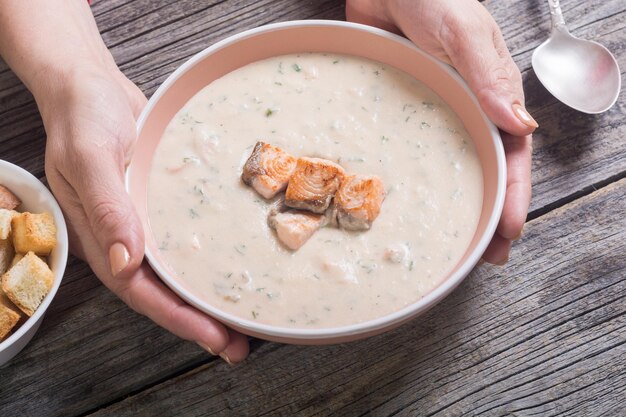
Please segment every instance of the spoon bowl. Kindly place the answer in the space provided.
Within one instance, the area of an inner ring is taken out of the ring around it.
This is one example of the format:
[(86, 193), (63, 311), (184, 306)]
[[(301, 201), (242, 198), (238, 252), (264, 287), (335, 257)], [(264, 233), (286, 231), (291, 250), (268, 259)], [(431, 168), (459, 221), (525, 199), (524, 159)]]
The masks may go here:
[(620, 71), (617, 62), (608, 49), (596, 42), (577, 38), (569, 33), (564, 24), (558, 1), (550, 0), (553, 28), (550, 38), (534, 50), (532, 57), (532, 66), (538, 78), (548, 91), (563, 103), (579, 111), (591, 114), (601, 113), (609, 109), (617, 100), (621, 86)]

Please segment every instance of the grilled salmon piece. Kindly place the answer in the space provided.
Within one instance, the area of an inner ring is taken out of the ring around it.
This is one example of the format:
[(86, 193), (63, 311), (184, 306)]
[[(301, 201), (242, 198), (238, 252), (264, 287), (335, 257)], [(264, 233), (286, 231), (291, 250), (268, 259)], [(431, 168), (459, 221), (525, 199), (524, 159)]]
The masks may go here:
[(313, 234), (323, 226), (325, 219), (323, 215), (296, 210), (292, 210), (282, 211), (274, 209), (270, 211), (268, 219), (268, 225), (275, 230), (278, 238), (285, 246), (292, 250), (297, 250), (305, 244)]
[(244, 166), (241, 178), (243, 182), (253, 188), (262, 196), (267, 199), (271, 199), (277, 194), (285, 189), (293, 173), (296, 166), (296, 159), (281, 149), (266, 143), (260, 141), (256, 143), (251, 155)]
[(336, 163), (324, 159), (303, 157), (298, 159), (295, 170), (288, 184), (285, 196), (285, 204), (290, 207), (299, 209), (303, 209), (320, 214), (325, 212), (328, 208), (334, 195), (345, 175), (344, 169)]
[(361, 230), (368, 230), (373, 222), (379, 214), (386, 193), (382, 182), (379, 177), (375, 176), (357, 175), (349, 175), (345, 177), (335, 195), (334, 205), (333, 209), (335, 212), (337, 224), (343, 229), (356, 231)]

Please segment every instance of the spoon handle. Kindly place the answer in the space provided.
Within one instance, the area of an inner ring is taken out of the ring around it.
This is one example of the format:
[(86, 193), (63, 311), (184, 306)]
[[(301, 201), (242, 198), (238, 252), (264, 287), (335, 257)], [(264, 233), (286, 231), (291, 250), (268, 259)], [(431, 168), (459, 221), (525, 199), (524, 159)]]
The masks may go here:
[(565, 23), (560, 5), (560, 0), (548, 0), (552, 22), (552, 30), (559, 29), (565, 29)]

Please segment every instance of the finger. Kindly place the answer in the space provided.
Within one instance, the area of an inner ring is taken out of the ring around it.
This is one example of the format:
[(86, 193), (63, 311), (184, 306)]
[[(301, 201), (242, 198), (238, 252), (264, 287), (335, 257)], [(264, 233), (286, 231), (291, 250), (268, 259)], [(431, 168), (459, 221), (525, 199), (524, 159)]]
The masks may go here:
[[(76, 228), (72, 222), (68, 221), (67, 225), (69, 244), (69, 249), (72, 254), (82, 260), (86, 262), (86, 255), (85, 250), (80, 239), (80, 232), (77, 231)], [(65, 217), (69, 220), (70, 216), (69, 214), (74, 210), (71, 208), (66, 208), (66, 205), (61, 204), (62, 210)], [(58, 195), (56, 191), (54, 195)]]
[(474, 1), (472, 10), (465, 14), (457, 13), (448, 15), (442, 24), (446, 27), (441, 32), (440, 42), (453, 65), (467, 82), (470, 88), (474, 92), (487, 116), (501, 129), (518, 136), (524, 136), (533, 132), (538, 126), (536, 122), (524, 107), (524, 98), (521, 75), (509, 52), (498, 26), (483, 6)]
[(102, 281), (134, 310), (148, 317), (156, 323), (181, 338), (197, 343), (213, 354), (219, 354), (231, 346), (233, 361), (241, 361), (247, 354), (247, 338), (243, 341), (236, 339), (233, 344), (230, 340), (229, 331), (222, 325), (215, 320), (186, 303), (178, 297), (157, 278), (147, 264), (144, 263), (133, 276), (126, 280), (110, 279)]
[(78, 149), (71, 159), (74, 163), (68, 171), (71, 183), (79, 198), (91, 228), (103, 253), (107, 255), (110, 270), (113, 276), (128, 277), (139, 267), (143, 258), (144, 250), (144, 239), (142, 226), (124, 186), (124, 150), (114, 146), (102, 146), (98, 153), (93, 149)]
[(532, 147), (532, 138), (530, 135), (522, 137), (516, 137), (502, 132), (502, 141), (505, 149), (507, 169), (507, 184), (505, 200), (502, 215), (497, 230), (498, 234), (507, 239), (515, 240), (520, 237), (526, 219), (531, 198), (531, 169)]
[[(70, 249), (70, 252), (82, 260), (86, 260), (85, 249), (80, 238), (81, 234), (78, 230), (80, 230), (80, 226), (73, 221), (77, 214), (83, 213), (80, 207), (80, 200), (72, 188), (63, 177), (55, 168), (51, 162), (53, 158), (47, 156), (45, 160), (45, 166), (46, 178), (49, 185), (62, 210), (63, 214), (67, 221), (67, 226)], [(49, 145), (48, 150), (52, 147)]]
[(229, 338), (228, 346), (220, 353), (220, 357), (222, 357), (226, 362), (230, 364), (234, 364), (238, 363), (242, 361), (248, 356), (249, 352), (249, 345), (247, 336), (244, 335), (230, 329), (228, 330)]
[(504, 238), (497, 233), (493, 237), (482, 257), (485, 262), (497, 265), (504, 265), (508, 260), (511, 247), (511, 240)]

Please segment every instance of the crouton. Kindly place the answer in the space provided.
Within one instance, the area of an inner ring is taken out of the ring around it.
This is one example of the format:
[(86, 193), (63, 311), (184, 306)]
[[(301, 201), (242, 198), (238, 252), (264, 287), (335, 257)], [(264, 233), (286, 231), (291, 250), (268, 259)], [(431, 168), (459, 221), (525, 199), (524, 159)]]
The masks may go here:
[(5, 209), (12, 210), (19, 206), (21, 203), (20, 199), (8, 189), (0, 184), (0, 208)]
[(19, 214), (18, 212), (11, 210), (4, 209), (0, 208), (0, 239), (7, 239), (11, 231), (11, 225), (13, 217)]
[(27, 212), (23, 212), (13, 217), (12, 224), (12, 234), (14, 247), (16, 252), (24, 254), (31, 251), (38, 255), (45, 256), (49, 255), (56, 244), (56, 228), (53, 218), (49, 213), (34, 214)]
[(4, 293), (0, 287), (0, 341), (3, 340), (16, 325), (20, 319), (21, 315), (19, 311), (11, 301), (7, 297)]
[(11, 263), (15, 255), (13, 247), (11, 241), (8, 239), (0, 239), (0, 276), (4, 274), (11, 266)]
[(15, 266), (24, 256), (24, 254), (16, 253), (15, 254), (11, 263), (10, 266), (11, 267)]
[(28, 252), (18, 263), (6, 272), (2, 278), (1, 287), (9, 299), (21, 310), (29, 316), (33, 315), (43, 299), (51, 289), (54, 281), (54, 275), (46, 263), (36, 256), (34, 252)]

